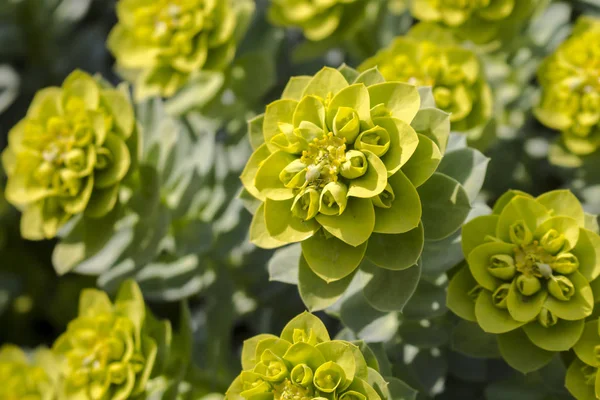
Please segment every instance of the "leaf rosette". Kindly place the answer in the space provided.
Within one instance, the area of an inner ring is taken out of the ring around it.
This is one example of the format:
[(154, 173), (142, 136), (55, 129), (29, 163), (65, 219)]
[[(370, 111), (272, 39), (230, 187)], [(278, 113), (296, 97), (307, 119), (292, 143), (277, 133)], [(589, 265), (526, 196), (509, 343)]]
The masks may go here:
[(306, 38), (314, 42), (324, 40), (334, 36), (342, 36), (353, 29), (363, 17), (366, 7), (370, 0), (332, 0), (324, 1), (290, 0), (272, 0), (268, 13), (269, 20), (276, 25), (286, 27), (296, 27), (302, 30)]
[(360, 348), (352, 343), (341, 340), (331, 340), (325, 326), (316, 316), (306, 312), (291, 320), (284, 328), (280, 336), (261, 334), (245, 341), (242, 350), (242, 372), (234, 381), (226, 392), (226, 400), (268, 400), (317, 399), (330, 398), (352, 400), (377, 400), (389, 398), (389, 394), (386, 383), (377, 370), (368, 366)]
[(137, 130), (132, 106), (125, 91), (111, 87), (81, 71), (75, 71), (67, 77), (62, 86), (43, 89), (34, 98), (25, 117), (9, 133), (9, 144), (2, 154), (2, 160), (8, 179), (5, 195), (7, 200), (22, 211), (21, 233), (24, 238), (31, 240), (40, 240), (55, 237), (59, 229), (74, 216), (85, 213), (88, 217), (99, 218), (109, 213), (116, 205), (121, 184), (136, 159), (135, 142), (137, 138)]
[(120, 0), (117, 4), (118, 23), (111, 32), (108, 39), (108, 47), (115, 57), (119, 71), (129, 80), (135, 83), (136, 98), (154, 96), (170, 97), (202, 71), (220, 71), (228, 67), (234, 57), (239, 43), (247, 28), (249, 18), (254, 10), (254, 2), (247, 0), (159, 0), (150, 2), (137, 0)]
[(11, 345), (3, 345), (0, 349), (0, 388), (0, 399), (30, 399), (51, 400), (55, 399), (56, 391), (56, 386), (54, 370), (55, 368), (55, 361), (51, 352), (47, 349), (41, 348), (35, 351), (31, 358), (18, 347)]
[(462, 247), (468, 266), (461, 269), (453, 276), (448, 289), (448, 307), (461, 317), (477, 323), (485, 332), (496, 334), (501, 354), (511, 366), (523, 372), (535, 370), (549, 362), (554, 352), (567, 351), (575, 345), (583, 332), (585, 320), (593, 312), (594, 298), (590, 284), (600, 273), (600, 237), (586, 222), (586, 216), (578, 199), (570, 191), (560, 190), (546, 193), (536, 198), (522, 192), (509, 191), (498, 200), (491, 215), (477, 217), (462, 227)]
[(600, 65), (600, 20), (583, 17), (578, 20), (571, 37), (561, 44), (557, 50), (541, 64), (537, 74), (541, 87), (541, 97), (539, 103), (534, 110), (537, 119), (546, 126), (561, 132), (562, 136), (561, 142), (570, 152), (578, 156), (588, 155), (600, 149), (600, 82), (598, 78), (598, 65)]
[(597, 319), (586, 322), (581, 338), (574, 347), (576, 357), (570, 365), (566, 374), (565, 386), (574, 397), (578, 400), (594, 400), (600, 398), (600, 375), (599, 371), (600, 363), (600, 329), (599, 322)]
[(411, 12), (418, 19), (425, 22), (436, 22), (453, 29), (460, 37), (478, 44), (487, 44), (496, 40), (504, 41), (508, 35), (515, 35), (518, 31), (518, 26), (524, 23), (531, 15), (540, 2), (539, 0), (413, 0), (411, 7)]
[(120, 288), (115, 303), (111, 302), (106, 293), (95, 289), (86, 289), (81, 293), (78, 317), (69, 323), (66, 331), (56, 341), (53, 346), (53, 351), (59, 361), (60, 384), (59, 393), (60, 398), (107, 399), (127, 399), (145, 393), (148, 380), (153, 376), (153, 371), (157, 371), (165, 357), (164, 337), (170, 337), (170, 324), (165, 321), (158, 322), (146, 309), (142, 295), (136, 283), (130, 280), (123, 283)]
[(450, 31), (432, 24), (422, 23), (417, 25), (405, 36), (396, 38), (389, 47), (380, 51), (374, 56), (366, 60), (358, 69), (363, 71), (376, 66), (387, 81), (405, 82), (419, 86), (431, 86), (437, 107), (450, 114), (451, 127), (453, 131), (465, 133), (471, 138), (477, 138), (492, 117), (493, 99), (490, 87), (486, 81), (483, 67), (475, 52), (461, 46), (453, 39)]
[[(345, 66), (339, 70), (325, 68), (313, 77), (296, 77), (291, 79), (281, 99), (270, 104), (265, 113), (250, 122), (250, 138), (255, 150), (241, 176), (246, 191), (259, 201), (250, 229), (250, 240), (259, 247), (270, 249), (293, 243), (301, 243), (302, 250), (301, 265), (305, 264), (307, 274), (300, 273), (300, 281), (313, 280), (318, 287), (339, 281), (339, 288), (347, 287), (353, 274), (366, 256), (378, 266), (395, 271), (407, 269), (417, 264), (425, 239), (440, 240), (454, 233), (464, 220), (470, 208), (469, 199), (463, 187), (452, 178), (436, 172), (449, 138), (449, 115), (436, 107), (425, 89), (422, 99), (416, 86), (399, 82), (387, 82), (375, 68), (360, 74)], [(390, 249), (406, 250), (401, 258), (389, 256)], [(453, 218), (440, 219), (448, 212), (453, 212)], [(451, 200), (441, 193), (451, 193)]]

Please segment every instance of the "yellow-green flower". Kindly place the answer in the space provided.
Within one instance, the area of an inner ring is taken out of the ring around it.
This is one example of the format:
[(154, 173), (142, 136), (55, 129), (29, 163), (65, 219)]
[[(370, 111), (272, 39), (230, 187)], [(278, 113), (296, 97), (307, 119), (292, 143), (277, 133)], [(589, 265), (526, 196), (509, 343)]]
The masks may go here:
[[(292, 77), (281, 98), (267, 106), (265, 114), (250, 122), (257, 132), (252, 138), (255, 150), (241, 176), (245, 189), (262, 203), (255, 213), (250, 230), (251, 241), (262, 248), (274, 248), (301, 242), (303, 255), (312, 271), (321, 279), (328, 282), (339, 281), (353, 273), (364, 258), (371, 237), (377, 236), (376, 242), (401, 242), (408, 231), (416, 235), (409, 245), (422, 249), (423, 237), (421, 221), (424, 207), (417, 189), (434, 176), (448, 138), (447, 114), (432, 105), (422, 111), (420, 94), (416, 86), (396, 81), (387, 81), (375, 68), (361, 73), (344, 66), (341, 70), (324, 68), (313, 77)], [(464, 202), (467, 194), (458, 186), (453, 204)], [(429, 124), (439, 120), (436, 136), (431, 134)], [(416, 121), (418, 128), (410, 126)]]
[(418, 19), (425, 22), (436, 22), (451, 28), (462, 38), (478, 44), (486, 44), (496, 40), (504, 40), (508, 36), (517, 34), (519, 26), (529, 17), (540, 2), (539, 0), (413, 0), (411, 6), (411, 12)]
[(148, 320), (154, 317), (146, 310), (143, 298), (138, 286), (132, 281), (127, 281), (122, 284), (115, 302), (111, 302), (106, 293), (93, 289), (85, 289), (80, 296), (78, 317), (69, 323), (67, 330), (54, 342), (53, 351), (60, 360), (59, 370), (61, 377), (60, 394), (61, 398), (94, 399), (126, 399), (145, 393), (148, 380), (151, 376), (159, 350), (157, 342), (148, 326)]
[(227, 67), (234, 58), (238, 44), (245, 31), (249, 16), (254, 8), (254, 2), (246, 0), (120, 0), (117, 5), (118, 23), (110, 34), (107, 45), (117, 60), (117, 66), (123, 75), (135, 83), (136, 97), (140, 98), (156, 95), (171, 97), (192, 78), (202, 70), (219, 71)]
[(571, 394), (578, 400), (593, 400), (600, 399), (600, 331), (599, 320), (595, 320), (586, 323), (583, 333), (579, 342), (575, 345), (574, 350), (577, 357), (571, 364), (567, 371), (565, 385)]
[(538, 77), (542, 90), (540, 103), (534, 110), (537, 117), (543, 124), (551, 128), (562, 132), (562, 141), (567, 149), (577, 155), (587, 155), (596, 151), (600, 148), (600, 81), (599, 73), (600, 67), (600, 20), (584, 17), (579, 20), (571, 37), (559, 46), (556, 52), (543, 62), (538, 72)]
[(61, 87), (46, 88), (37, 93), (25, 117), (9, 133), (9, 144), (1, 156), (8, 178), (5, 195), (8, 201), (22, 210), (21, 233), (26, 239), (37, 240), (55, 237), (58, 231), (72, 216), (83, 213), (91, 217), (101, 217), (111, 211), (116, 204), (121, 183), (128, 172), (136, 155), (131, 148), (137, 130), (133, 110), (126, 92), (112, 88), (83, 72), (75, 71), (67, 78)]
[(492, 215), (477, 217), (462, 227), (462, 247), (468, 266), (459, 270), (451, 280), (448, 291), (448, 307), (463, 318), (475, 322), (486, 332), (496, 334), (501, 353), (508, 363), (517, 369), (527, 372), (541, 367), (551, 359), (553, 352), (566, 351), (572, 348), (581, 336), (586, 318), (591, 315), (595, 300), (589, 283), (600, 275), (600, 235), (586, 227), (586, 217), (579, 201), (570, 191), (551, 191), (535, 198), (521, 192), (510, 191), (499, 199)]
[(387, 400), (389, 392), (386, 383), (377, 370), (367, 366), (364, 356), (359, 347), (349, 342), (340, 340), (331, 340), (324, 324), (315, 315), (303, 313), (292, 320), (285, 326), (280, 336), (264, 334), (245, 340), (242, 352), (242, 364), (243, 370), (226, 392), (226, 400), (299, 400), (322, 399), (358, 400)]
[(301, 0), (271, 0), (271, 5), (269, 9), (269, 18), (273, 24), (286, 27), (296, 27), (301, 29), (306, 37), (312, 41), (318, 41), (326, 39), (334, 35), (342, 35), (346, 32), (350, 31), (360, 21), (363, 16), (366, 6), (370, 0), (327, 0), (323, 1)]
[(53, 400), (56, 398), (55, 365), (55, 361), (52, 354), (49, 350), (41, 348), (34, 353), (31, 359), (18, 347), (11, 345), (3, 345), (0, 349), (0, 400)]
[(397, 38), (390, 46), (364, 62), (358, 69), (363, 71), (376, 66), (386, 80), (406, 82), (419, 86), (431, 86), (437, 107), (449, 113), (453, 131), (476, 134), (488, 123), (492, 115), (493, 101), (490, 88), (486, 81), (482, 65), (473, 51), (460, 47), (452, 38), (452, 32), (434, 25), (420, 23), (406, 36)]

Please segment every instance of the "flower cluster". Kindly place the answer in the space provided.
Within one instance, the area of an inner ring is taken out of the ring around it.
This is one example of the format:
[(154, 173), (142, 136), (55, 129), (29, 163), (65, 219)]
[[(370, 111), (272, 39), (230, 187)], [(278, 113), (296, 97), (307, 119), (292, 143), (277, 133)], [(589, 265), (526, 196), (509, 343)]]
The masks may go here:
[[(410, 124), (422, 105), (416, 86), (395, 81), (387, 82), (375, 68), (359, 74), (346, 67), (345, 72), (352, 75), (349, 81), (339, 70), (324, 68), (313, 77), (295, 77), (290, 81), (281, 99), (270, 104), (264, 115), (252, 123), (257, 126), (256, 142), (260, 144), (251, 157), (241, 176), (245, 189), (262, 203), (254, 215), (251, 228), (251, 241), (262, 248), (274, 248), (301, 241), (303, 254), (313, 273), (328, 282), (340, 280), (352, 273), (363, 259), (369, 238), (375, 233), (390, 235), (404, 233), (419, 228), (422, 214), (421, 201), (416, 188), (429, 179), (435, 171), (441, 158), (441, 150), (432, 139), (416, 132)], [(322, 254), (339, 254), (333, 266)], [(445, 144), (447, 132), (440, 140)]]
[(361, 19), (369, 0), (336, 0), (315, 2), (300, 0), (271, 0), (271, 5), (269, 11), (269, 18), (273, 24), (286, 27), (297, 27), (301, 29), (306, 37), (312, 41), (320, 41), (349, 30)]
[(529, 17), (540, 1), (536, 0), (412, 0), (411, 13), (420, 21), (439, 23), (451, 28), (462, 38), (478, 44), (486, 44), (496, 40), (503, 40), (507, 34), (515, 35), (519, 25)]
[(600, 265), (596, 261), (600, 251), (600, 236), (585, 227), (585, 214), (577, 198), (568, 191), (552, 191), (535, 198), (524, 193), (511, 191), (499, 199), (495, 206), (493, 215), (477, 217), (463, 227), (462, 246), (468, 264), (454, 276), (449, 286), (448, 305), (458, 315), (469, 320), (476, 321), (483, 330), (498, 335), (501, 352), (505, 355), (515, 343), (507, 333), (522, 329), (527, 339), (519, 342), (520, 352), (527, 352), (529, 348), (535, 347), (550, 352), (570, 350), (577, 342), (582, 334), (585, 318), (592, 314), (594, 299), (589, 282), (595, 279), (600, 273)]
[[(374, 388), (375, 384), (385, 382), (377, 371), (367, 366), (365, 359), (359, 347), (349, 342), (340, 340), (331, 340), (326, 328), (318, 318), (308, 313), (304, 313), (291, 320), (284, 328), (280, 337), (266, 334), (259, 335), (245, 341), (242, 352), (242, 372), (234, 381), (226, 392), (226, 400), (248, 400), (265, 399), (284, 400), (326, 398), (349, 400), (383, 400)], [(378, 390), (385, 389), (379, 385)]]
[(26, 354), (19, 348), (11, 345), (5, 345), (0, 348), (0, 399), (6, 400), (17, 399), (29, 399), (52, 400), (55, 398), (55, 365), (53, 357), (49, 350), (45, 349), (38, 349), (30, 360)]
[(110, 34), (107, 45), (117, 60), (117, 65), (123, 76), (135, 83), (136, 97), (141, 98), (157, 95), (168, 97), (172, 96), (201, 70), (219, 71), (228, 66), (235, 55), (238, 43), (245, 30), (247, 14), (253, 12), (254, 2), (247, 0), (160, 0), (145, 2), (134, 0), (120, 0), (117, 5), (118, 23)]
[(578, 400), (592, 400), (600, 398), (600, 374), (599, 370), (600, 364), (600, 331), (599, 320), (594, 320), (586, 323), (581, 338), (574, 348), (577, 358), (572, 362), (567, 371), (566, 378), (566, 386), (570, 393)]
[(41, 90), (35, 97), (25, 118), (9, 132), (9, 144), (1, 156), (8, 178), (6, 190), (6, 200), (22, 210), (21, 230), (23, 237), (33, 240), (55, 237), (58, 231), (72, 216), (83, 213), (91, 217), (101, 217), (110, 212), (117, 202), (120, 186), (136, 156), (136, 151), (132, 148), (135, 142), (136, 128), (133, 109), (126, 92), (113, 88), (81, 71), (75, 71), (67, 78), (61, 87), (52, 87)]
[(600, 66), (600, 19), (580, 18), (571, 37), (560, 45), (556, 52), (545, 60), (539, 68), (538, 77), (542, 90), (540, 102), (534, 111), (536, 116), (544, 125), (562, 132), (562, 141), (567, 149), (575, 155), (587, 155), (594, 152), (600, 148), (600, 77), (598, 73)]
[(144, 393), (159, 353), (159, 340), (151, 335), (156, 332), (150, 325), (154, 318), (146, 311), (143, 298), (138, 286), (132, 281), (127, 281), (122, 284), (114, 305), (103, 291), (92, 289), (83, 290), (80, 299), (78, 317), (69, 323), (67, 331), (60, 336), (53, 345), (53, 351), (59, 363), (59, 396), (63, 398), (104, 399), (125, 399)]
[(363, 71), (376, 66), (386, 80), (406, 82), (419, 86), (431, 86), (437, 107), (449, 113), (453, 131), (475, 134), (488, 123), (492, 115), (493, 98), (490, 88), (486, 81), (483, 68), (475, 52), (458, 45), (452, 38), (452, 33), (446, 29), (430, 24), (422, 23), (413, 28), (406, 36), (397, 38), (390, 46), (364, 62), (358, 69)]

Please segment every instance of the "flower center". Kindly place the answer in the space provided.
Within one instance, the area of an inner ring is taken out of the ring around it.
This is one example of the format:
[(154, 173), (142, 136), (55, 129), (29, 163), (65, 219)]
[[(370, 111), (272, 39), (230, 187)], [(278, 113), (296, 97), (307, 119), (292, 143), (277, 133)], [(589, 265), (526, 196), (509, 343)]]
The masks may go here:
[(513, 249), (515, 254), (514, 258), (517, 271), (528, 277), (547, 278), (552, 274), (552, 269), (548, 270), (549, 265), (553, 263), (555, 258), (544, 250), (537, 240), (534, 240), (531, 244), (518, 246)]
[(310, 387), (308, 388), (304, 388), (294, 384), (288, 379), (285, 379), (282, 383), (274, 385), (274, 400), (310, 400), (313, 396), (313, 391)]
[(335, 136), (331, 131), (320, 138), (315, 138), (309, 145), (309, 149), (303, 151), (300, 161), (307, 166), (306, 181), (308, 185), (317, 188), (322, 188), (330, 182), (337, 182), (341, 166), (346, 160), (346, 151), (345, 139)]

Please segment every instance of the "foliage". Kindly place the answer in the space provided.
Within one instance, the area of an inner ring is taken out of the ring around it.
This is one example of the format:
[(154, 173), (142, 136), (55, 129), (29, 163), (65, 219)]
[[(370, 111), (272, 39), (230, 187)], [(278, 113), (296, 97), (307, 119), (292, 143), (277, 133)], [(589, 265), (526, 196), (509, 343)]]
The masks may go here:
[(331, 396), (347, 399), (391, 399), (395, 378), (384, 378), (380, 375), (377, 364), (368, 363), (359, 343), (354, 344), (343, 340), (331, 340), (326, 328), (320, 320), (312, 314), (304, 313), (291, 320), (284, 328), (280, 337), (266, 334), (256, 336), (245, 341), (242, 351), (242, 372), (231, 385), (226, 394), (226, 399), (285, 398), (317, 398)]
[(137, 129), (132, 107), (125, 92), (102, 86), (101, 82), (82, 72), (76, 71), (67, 78), (61, 88), (47, 88), (39, 92), (34, 99), (25, 118), (14, 127), (9, 134), (9, 145), (2, 155), (3, 164), (9, 178), (6, 190), (7, 200), (22, 210), (21, 231), (23, 237), (30, 240), (41, 240), (55, 237), (59, 229), (75, 215), (84, 213), (91, 218), (101, 218), (114, 209), (122, 181), (136, 162)]
[(148, 4), (134, 0), (125, 0), (117, 3), (117, 14), (120, 21), (111, 32), (107, 44), (117, 60), (117, 65), (122, 75), (135, 82), (135, 94), (138, 99), (159, 95), (170, 98), (189, 81), (205, 70), (220, 70), (227, 67), (234, 58), (238, 41), (244, 36), (246, 27), (254, 8), (252, 1), (246, 0), (227, 1), (201, 0), (174, 3), (167, 0), (158, 1)]
[(432, 87), (436, 105), (449, 114), (453, 131), (465, 132), (471, 140), (478, 140), (485, 126), (490, 122), (493, 106), (492, 93), (487, 83), (483, 69), (476, 53), (459, 46), (451, 31), (426, 23), (416, 25), (403, 37), (398, 37), (388, 48), (381, 51), (373, 57), (366, 60), (358, 69), (363, 70), (377, 66), (387, 80), (407, 82), (415, 85)]
[(538, 369), (551, 360), (552, 352), (569, 350), (576, 344), (581, 336), (586, 317), (592, 315), (594, 298), (590, 284), (600, 273), (597, 259), (600, 252), (600, 237), (596, 228), (586, 224), (585, 214), (579, 202), (569, 191), (551, 191), (535, 198), (520, 192), (509, 191), (498, 200), (491, 215), (477, 217), (463, 227), (462, 247), (468, 266), (460, 269), (449, 284), (448, 306), (458, 315), (467, 320), (476, 322), (485, 332), (496, 334), (501, 354), (512, 367), (526, 373)]
[(599, 189), (600, 151), (596, 142), (598, 85), (597, 40), (600, 3), (595, 0), (159, 0), (13, 0), (0, 3), (0, 147), (3, 151), (0, 214), (0, 398), (103, 399), (253, 400), (290, 398), (360, 400), (495, 399), (596, 399), (597, 395), (600, 285)]
[(472, 41), (478, 44), (488, 44), (495, 41), (505, 41), (511, 39), (510, 35), (518, 34), (518, 27), (522, 26), (531, 15), (540, 0), (526, 0), (522, 1), (512, 0), (486, 0), (482, 1), (476, 0), (454, 1), (444, 2), (432, 0), (414, 0), (411, 7), (411, 11), (416, 18), (423, 21), (440, 23), (453, 29), (459, 35), (465, 39)]

